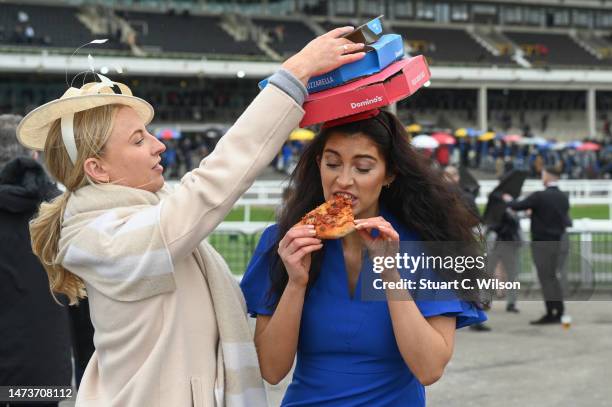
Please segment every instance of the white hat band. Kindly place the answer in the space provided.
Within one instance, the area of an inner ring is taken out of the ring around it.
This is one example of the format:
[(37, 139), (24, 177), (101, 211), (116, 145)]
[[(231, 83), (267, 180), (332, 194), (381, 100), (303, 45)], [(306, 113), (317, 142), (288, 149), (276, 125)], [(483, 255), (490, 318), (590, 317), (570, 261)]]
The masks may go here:
[(67, 151), (71, 161), (73, 165), (77, 163), (78, 153), (73, 128), (74, 114), (72, 113), (61, 117), (61, 130), (63, 143)]

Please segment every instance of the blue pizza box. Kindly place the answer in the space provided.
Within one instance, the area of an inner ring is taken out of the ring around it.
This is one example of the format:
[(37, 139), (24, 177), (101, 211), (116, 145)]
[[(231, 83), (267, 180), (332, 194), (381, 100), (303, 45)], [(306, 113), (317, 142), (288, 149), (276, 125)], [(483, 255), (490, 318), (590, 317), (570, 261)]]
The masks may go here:
[[(397, 34), (385, 34), (376, 42), (366, 46), (366, 55), (361, 60), (348, 64), (342, 66), (325, 74), (314, 77), (310, 79), (307, 85), (308, 94), (311, 94), (342, 85), (352, 80), (362, 77), (368, 76), (379, 72), (394, 62), (403, 58), (404, 54), (404, 50), (402, 37)], [(269, 79), (265, 79), (259, 83), (259, 88), (262, 89), (267, 85)]]

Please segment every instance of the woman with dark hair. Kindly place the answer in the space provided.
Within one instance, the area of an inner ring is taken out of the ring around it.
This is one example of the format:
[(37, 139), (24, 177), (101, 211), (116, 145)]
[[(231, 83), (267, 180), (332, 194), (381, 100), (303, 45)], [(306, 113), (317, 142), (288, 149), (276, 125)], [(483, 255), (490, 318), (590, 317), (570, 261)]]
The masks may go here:
[[(263, 377), (270, 383), (278, 383), (290, 370), (297, 353), (297, 363), (293, 379), (282, 402), (286, 406), (318, 405), (421, 406), (425, 404), (424, 386), (438, 381), (452, 355), (455, 328), (484, 321), (487, 317), (474, 303), (458, 299), (439, 301), (398, 301), (387, 292), (385, 301), (365, 301), (359, 297), (365, 277), (361, 271), (368, 260), (361, 255), (366, 248), (369, 254), (379, 252), (382, 241), (399, 247), (399, 241), (476, 242), (472, 228), (478, 222), (456, 192), (447, 185), (438, 171), (429, 167), (426, 160), (410, 147), (404, 128), (393, 114), (383, 111), (373, 110), (328, 123), (304, 152), (291, 178), (295, 191), (282, 212), (278, 224), (270, 227), (263, 234), (241, 284), (250, 314), (257, 317), (255, 341)], [(318, 240), (311, 226), (295, 226), (305, 214), (336, 194), (351, 196), (357, 232), (336, 240)], [(398, 270), (385, 270), (381, 277), (386, 281), (398, 281)], [(411, 299), (405, 290), (403, 299)]]

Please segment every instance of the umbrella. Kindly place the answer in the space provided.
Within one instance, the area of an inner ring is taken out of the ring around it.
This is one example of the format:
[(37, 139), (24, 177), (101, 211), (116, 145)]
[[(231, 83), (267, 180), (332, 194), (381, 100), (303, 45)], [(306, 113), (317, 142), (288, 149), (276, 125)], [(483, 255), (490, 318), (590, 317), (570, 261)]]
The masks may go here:
[(464, 128), (460, 128), (456, 130), (454, 134), (456, 138), (457, 137), (462, 138), (467, 136), (467, 130)]
[(577, 151), (597, 151), (601, 149), (601, 146), (598, 144), (591, 142), (587, 142), (577, 147)]
[(478, 140), (483, 141), (489, 141), (494, 139), (495, 137), (495, 133), (490, 131), (491, 132), (486, 132), (479, 136)]
[(555, 145), (555, 143), (551, 141), (547, 140), (545, 143), (539, 144), (537, 145), (538, 149), (543, 150), (545, 150), (553, 148)]
[(178, 139), (181, 137), (181, 133), (179, 130), (168, 128), (164, 128), (166, 129), (161, 129), (156, 132), (156, 137), (159, 139), (165, 140)]
[(581, 141), (571, 141), (573, 142), (569, 142), (567, 145), (568, 148), (575, 149), (579, 147), (583, 144)]
[(412, 139), (411, 143), (415, 148), (428, 149), (434, 149), (438, 147), (439, 146), (439, 142), (434, 139), (433, 137), (426, 135), (422, 134), (417, 136)]
[(533, 137), (531, 138), (524, 138), (517, 144), (524, 145), (544, 145), (548, 143), (549, 142), (545, 139), (541, 137)]
[(432, 134), (432, 136), (431, 137), (435, 139), (439, 144), (444, 145), (454, 145), (456, 142), (455, 138), (450, 134), (445, 132), (439, 132)]
[(481, 132), (475, 129), (471, 128), (467, 128), (467, 133), (468, 137), (476, 137), (480, 135), (481, 133)]
[(420, 124), (414, 123), (406, 127), (406, 131), (410, 133), (417, 133), (421, 131), (422, 131), (422, 127)]
[(502, 198), (502, 194), (510, 194), (514, 199), (519, 198), (524, 181), (527, 177), (527, 171), (513, 170), (504, 175), (495, 189), (490, 193), (483, 217), (485, 224), (491, 226), (499, 224), (506, 209), (507, 205)]
[(297, 128), (292, 131), (292, 132), (289, 137), (289, 140), (294, 141), (308, 141), (312, 140), (315, 136), (314, 132), (308, 129)]
[(469, 192), (473, 196), (477, 196), (480, 186), (478, 182), (465, 166), (461, 166), (459, 169), (459, 175), (460, 177), (459, 184), (462, 190)]
[(522, 140), (522, 136), (517, 134), (511, 134), (507, 135), (502, 138), (504, 142), (509, 143), (516, 143), (521, 141)]
[(552, 147), (553, 150), (562, 150), (568, 147), (568, 144), (564, 142), (556, 142)]

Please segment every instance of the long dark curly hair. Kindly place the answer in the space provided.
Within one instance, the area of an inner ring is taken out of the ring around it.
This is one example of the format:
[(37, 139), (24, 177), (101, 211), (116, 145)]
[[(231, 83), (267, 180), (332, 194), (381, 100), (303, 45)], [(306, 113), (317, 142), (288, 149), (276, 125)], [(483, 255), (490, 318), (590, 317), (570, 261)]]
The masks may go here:
[[(351, 137), (358, 134), (367, 136), (377, 145), (386, 162), (387, 174), (394, 174), (395, 178), (388, 188), (383, 188), (379, 198), (379, 204), (384, 207), (409, 229), (416, 232), (423, 241), (434, 242), (464, 242), (479, 243), (478, 234), (474, 233), (474, 227), (479, 224), (478, 217), (468, 208), (460, 190), (449, 184), (440, 170), (432, 167), (428, 159), (410, 145), (408, 136), (403, 126), (394, 114), (382, 110), (377, 116), (362, 120), (323, 129), (305, 149), (290, 179), (290, 186), (295, 190), (285, 204), (278, 218), (278, 235), (274, 245), (269, 249), (271, 289), (269, 293), (270, 302), (276, 305), (288, 282), (288, 275), (285, 267), (278, 254), (278, 244), (292, 226), (299, 222), (303, 215), (325, 202), (320, 171), (318, 163), (328, 140), (332, 134), (341, 134)], [(312, 252), (312, 257), (308, 287), (312, 285), (320, 274), (322, 251)]]

